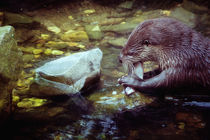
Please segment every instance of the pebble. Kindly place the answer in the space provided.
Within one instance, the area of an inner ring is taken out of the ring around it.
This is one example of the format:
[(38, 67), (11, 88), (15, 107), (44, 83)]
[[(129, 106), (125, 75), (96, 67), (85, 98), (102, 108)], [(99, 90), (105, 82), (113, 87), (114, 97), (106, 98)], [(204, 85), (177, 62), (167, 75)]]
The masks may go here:
[(112, 94), (112, 95), (116, 95), (117, 93), (117, 91), (113, 91)]
[(26, 64), (25, 63), (24, 68), (32, 68), (34, 66), (31, 64)]
[(60, 33), (61, 31), (61, 29), (56, 26), (49, 26), (51, 27), (47, 27), (48, 30), (55, 33), (56, 34)]
[(67, 44), (71, 47), (74, 47), (80, 45), (78, 43), (74, 42), (70, 42)]
[(68, 19), (73, 20), (74, 18), (72, 16), (68, 16)]
[(14, 102), (18, 102), (20, 99), (20, 97), (15, 95), (14, 96), (13, 94), (12, 99), (13, 104)]
[(70, 31), (68, 31), (61, 35), (61, 39), (65, 41), (71, 41), (76, 42), (85, 41), (85, 42), (89, 41), (89, 39), (87, 33), (84, 31), (68, 30)]
[(37, 54), (33, 56), (35, 57), (33, 58), (37, 59), (41, 57), (41, 55)]
[(29, 108), (38, 107), (43, 105), (46, 104), (47, 100), (46, 99), (32, 98), (26, 98), (24, 99), (20, 102), (17, 103), (17, 106), (21, 108)]
[(81, 49), (85, 49), (85, 46), (81, 44), (77, 46), (77, 47)]
[(41, 34), (41, 39), (46, 40), (48, 40), (50, 37), (50, 35), (46, 34)]
[(20, 47), (21, 51), (23, 51), (25, 53), (33, 53), (33, 50), (36, 48), (32, 47)]
[(85, 10), (84, 13), (87, 14), (91, 14), (95, 13), (95, 9), (87, 9), (89, 10)]
[(170, 16), (171, 12), (172, 11), (167, 10), (163, 10), (162, 9), (161, 14), (168, 16)]
[(47, 55), (51, 55), (52, 53), (52, 49), (45, 49), (44, 54)]
[(44, 51), (41, 49), (34, 49), (33, 52), (34, 55), (37, 55), (42, 53)]
[(60, 55), (64, 54), (64, 52), (59, 50), (52, 50), (51, 54), (52, 52), (52, 55)]

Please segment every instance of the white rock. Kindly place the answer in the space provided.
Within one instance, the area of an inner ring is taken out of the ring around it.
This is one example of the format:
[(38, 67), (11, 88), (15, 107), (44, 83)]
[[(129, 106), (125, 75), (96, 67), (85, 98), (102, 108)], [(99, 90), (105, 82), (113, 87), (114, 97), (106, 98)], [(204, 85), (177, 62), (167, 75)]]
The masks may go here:
[[(43, 94), (44, 95), (53, 95), (70, 94), (74, 94), (80, 91), (83, 87), (87, 87), (91, 85), (96, 78), (99, 78), (100, 74), (100, 66), (102, 58), (102, 51), (98, 48), (87, 51), (73, 54), (72, 55), (63, 57), (53, 61), (51, 61), (36, 69), (36, 75), (35, 82), (42, 88), (39, 88)], [(39, 94), (41, 93), (37, 93), (35, 94)]]

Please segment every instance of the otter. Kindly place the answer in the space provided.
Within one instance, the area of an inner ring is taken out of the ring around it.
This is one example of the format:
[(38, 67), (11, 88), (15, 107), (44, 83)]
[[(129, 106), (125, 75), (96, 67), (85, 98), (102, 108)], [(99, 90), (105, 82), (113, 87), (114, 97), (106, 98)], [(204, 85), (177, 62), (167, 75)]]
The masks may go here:
[[(159, 89), (174, 89), (184, 87), (188, 87), (190, 88), (197, 87), (210, 90), (210, 39), (206, 38), (185, 24), (175, 19), (169, 18), (157, 18), (153, 19), (147, 20), (141, 23), (134, 29), (130, 35), (126, 44), (120, 52), (119, 61), (123, 64), (124, 68), (128, 70), (128, 76), (125, 76), (119, 79), (119, 83), (125, 87), (130, 87), (144, 93), (151, 93)], [(146, 61), (155, 61), (159, 65), (158, 74), (154, 76), (147, 79), (143, 79), (143, 63)]]

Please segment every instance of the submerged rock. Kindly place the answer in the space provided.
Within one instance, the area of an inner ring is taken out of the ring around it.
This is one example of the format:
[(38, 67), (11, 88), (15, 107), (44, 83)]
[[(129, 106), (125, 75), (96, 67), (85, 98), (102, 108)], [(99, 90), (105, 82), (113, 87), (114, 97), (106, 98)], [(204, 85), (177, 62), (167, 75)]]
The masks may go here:
[(65, 41), (71, 41), (80, 42), (80, 41), (84, 42), (88, 42), (89, 40), (87, 33), (84, 31), (80, 31), (70, 30), (61, 35), (61, 39)]
[(35, 22), (34, 21), (31, 17), (24, 15), (13, 13), (5, 12), (5, 18), (3, 19), (5, 19), (4, 23), (6, 24), (4, 25), (11, 24), (9, 25), (14, 24), (27, 24)]
[(103, 33), (102, 33), (100, 28), (99, 25), (87, 25), (86, 24), (85, 29), (90, 39), (94, 39), (98, 40), (102, 39), (103, 35)]
[(0, 124), (7, 117), (10, 111), (10, 98), (12, 91), (12, 90), (14, 87), (14, 81), (17, 80), (17, 79), (22, 67), (22, 52), (18, 49), (16, 41), (14, 38), (14, 28), (11, 26), (3, 26), (5, 27), (0, 27)]
[(179, 20), (185, 23), (191, 27), (194, 27), (195, 25), (196, 15), (193, 13), (189, 11), (188, 11), (185, 9), (181, 7), (176, 7), (178, 8), (174, 8), (171, 12), (170, 16)]
[(111, 87), (113, 88), (108, 88), (105, 90), (99, 91), (90, 95), (88, 98), (93, 104), (96, 110), (96, 113), (100, 114), (103, 113), (114, 113), (125, 110), (130, 110), (134, 109), (138, 107), (143, 107), (153, 102), (154, 100), (154, 98), (146, 96), (140, 93), (136, 92), (131, 95), (127, 96), (124, 92), (123, 94), (123, 87)]
[(126, 1), (122, 3), (119, 5), (119, 8), (128, 9), (132, 9), (134, 1)]
[(66, 56), (53, 61), (51, 61), (36, 69), (36, 75), (35, 82), (36, 84), (31, 85), (31, 94), (37, 96), (44, 96), (57, 95), (68, 94), (66, 95), (74, 94), (84, 89), (91, 87), (93, 83), (97, 80), (99, 80), (100, 72), (100, 65), (102, 58), (102, 53), (100, 49), (96, 48), (88, 51), (76, 53), (69, 56)]
[(126, 33), (130, 33), (138, 24), (139, 23), (130, 24), (132, 23), (123, 23), (125, 24), (110, 25), (106, 26), (102, 26), (101, 29), (101, 30), (105, 32), (109, 31), (118, 33), (122, 34)]
[(48, 30), (56, 34), (60, 33), (61, 31), (61, 29), (56, 26), (51, 26), (47, 27)]
[(121, 38), (114, 38), (108, 41), (108, 43), (114, 46), (119, 47), (123, 47), (127, 41), (127, 39), (123, 37), (119, 37)]

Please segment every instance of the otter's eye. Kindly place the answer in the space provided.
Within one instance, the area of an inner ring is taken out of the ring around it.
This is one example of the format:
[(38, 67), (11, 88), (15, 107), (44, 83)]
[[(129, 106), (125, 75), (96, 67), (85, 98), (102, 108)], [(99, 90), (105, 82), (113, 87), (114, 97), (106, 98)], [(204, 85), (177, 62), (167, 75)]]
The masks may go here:
[(147, 45), (147, 46), (151, 43), (147, 40), (143, 40), (142, 45)]
[(130, 56), (135, 55), (135, 52), (132, 51), (128, 51), (127, 54), (128, 55)]

